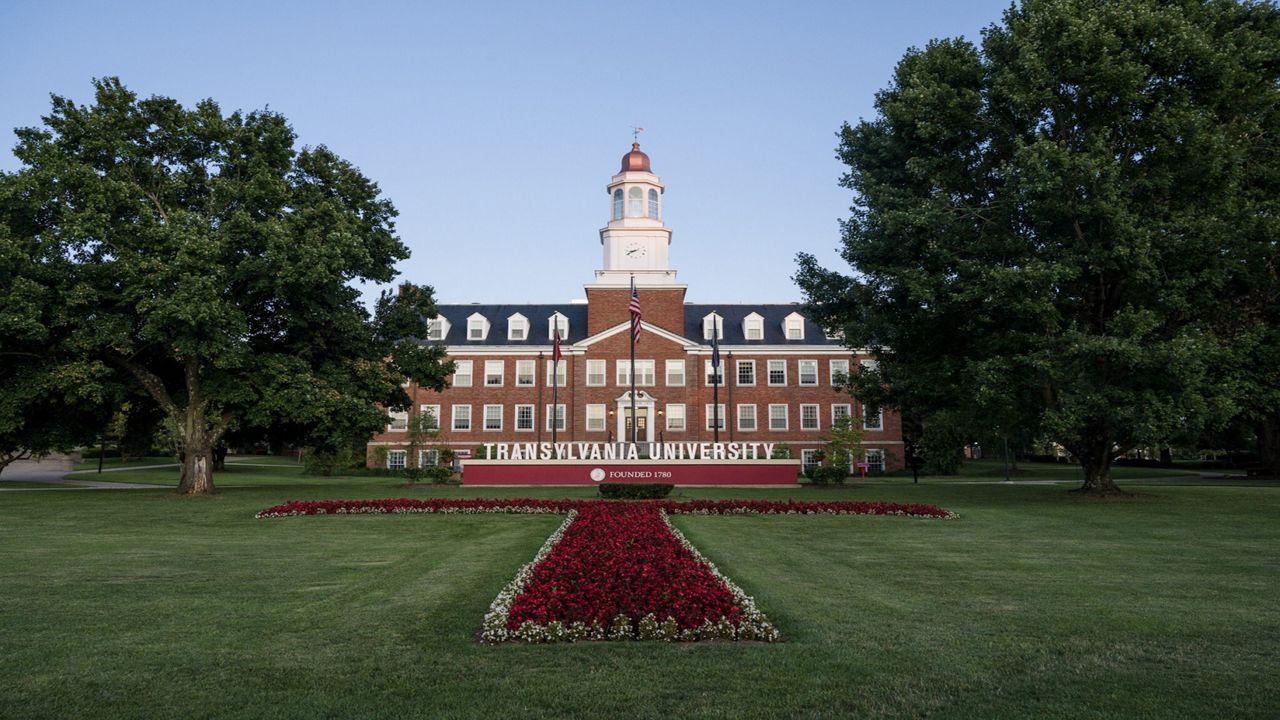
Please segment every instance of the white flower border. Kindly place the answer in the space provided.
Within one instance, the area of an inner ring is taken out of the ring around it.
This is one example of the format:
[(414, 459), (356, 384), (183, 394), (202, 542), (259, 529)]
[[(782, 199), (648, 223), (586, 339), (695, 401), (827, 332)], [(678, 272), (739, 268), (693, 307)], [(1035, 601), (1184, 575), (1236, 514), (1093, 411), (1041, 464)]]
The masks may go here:
[[(523, 591), (533, 570), (550, 552), (559, 543), (567, 529), (577, 516), (577, 510), (570, 510), (560, 527), (549, 536), (531, 561), (520, 568), (514, 577), (498, 594), (484, 617), (481, 642), (494, 643), (515, 639), (532, 623), (526, 623), (519, 629), (513, 632), (506, 629), (511, 607), (514, 601)], [(520, 637), (519, 639), (533, 639)]]

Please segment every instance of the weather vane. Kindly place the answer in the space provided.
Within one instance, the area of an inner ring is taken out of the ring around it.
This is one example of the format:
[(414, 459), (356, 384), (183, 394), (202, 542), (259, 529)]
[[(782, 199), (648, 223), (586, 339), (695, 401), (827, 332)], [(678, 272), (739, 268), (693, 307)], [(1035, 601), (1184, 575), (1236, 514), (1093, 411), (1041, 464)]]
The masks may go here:
[(638, 135), (645, 130), (643, 127), (631, 126), (633, 131), (633, 141), (638, 143)]

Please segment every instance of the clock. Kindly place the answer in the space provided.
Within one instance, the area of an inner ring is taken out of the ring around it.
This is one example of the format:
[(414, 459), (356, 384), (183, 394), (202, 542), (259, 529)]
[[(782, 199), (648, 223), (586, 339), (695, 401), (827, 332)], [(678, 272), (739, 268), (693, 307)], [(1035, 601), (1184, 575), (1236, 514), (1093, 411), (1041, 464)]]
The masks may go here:
[(633, 241), (626, 246), (625, 253), (628, 258), (643, 258), (646, 253), (646, 247), (641, 243)]

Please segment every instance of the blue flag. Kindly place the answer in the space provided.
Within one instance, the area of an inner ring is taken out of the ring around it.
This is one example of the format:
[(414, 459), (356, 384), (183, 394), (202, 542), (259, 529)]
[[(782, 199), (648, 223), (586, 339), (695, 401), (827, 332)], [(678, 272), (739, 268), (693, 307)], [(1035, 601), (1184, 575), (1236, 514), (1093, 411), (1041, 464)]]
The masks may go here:
[(713, 328), (711, 343), (713, 352), (712, 357), (712, 368), (718, 370), (721, 364), (719, 348), (717, 337), (717, 334)]

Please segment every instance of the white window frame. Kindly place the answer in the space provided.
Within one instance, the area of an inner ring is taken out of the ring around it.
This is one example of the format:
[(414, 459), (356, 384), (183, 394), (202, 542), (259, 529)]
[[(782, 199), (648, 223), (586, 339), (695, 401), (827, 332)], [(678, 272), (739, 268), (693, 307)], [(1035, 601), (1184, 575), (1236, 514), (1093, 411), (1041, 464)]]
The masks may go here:
[(873, 417), (868, 414), (868, 408), (864, 404), (863, 409), (863, 429), (867, 431), (882, 431), (884, 427), (883, 409), (878, 409), (874, 417), (876, 422), (874, 424), (867, 422)]
[(517, 313), (508, 318), (508, 330), (507, 339), (510, 341), (524, 341), (528, 339), (529, 331), (529, 322), (527, 318), (521, 314)]
[(666, 405), (665, 418), (665, 430), (672, 432), (684, 432), (687, 428), (687, 422), (686, 405), (682, 403), (669, 403)]
[[(634, 360), (634, 367), (637, 373), (635, 385), (639, 387), (651, 387), (655, 385), (656, 379), (655, 375), (656, 363), (653, 359), (639, 359)], [(631, 383), (631, 377), (632, 365), (630, 360), (616, 360), (616, 384), (621, 387), (629, 387)]]
[(564, 432), (567, 428), (567, 413), (566, 404), (562, 403), (558, 403), (554, 405), (549, 403), (545, 405), (546, 411), (546, 430), (550, 432), (553, 428), (553, 420), (559, 426), (554, 429), (558, 432)]
[(569, 333), (569, 321), (567, 317), (557, 311), (548, 317), (548, 326), (547, 337), (548, 341), (554, 342), (554, 336), (557, 325), (557, 319), (562, 345), (563, 345)]
[[(757, 313), (753, 312), (745, 317), (743, 321), (743, 332), (744, 340), (750, 341), (763, 340), (764, 336), (764, 318)], [(757, 337), (752, 337), (753, 333)]]
[[(532, 387), (536, 386), (536, 361), (531, 359), (519, 359), (515, 361), (515, 387)], [(527, 378), (527, 382), (522, 381)]]
[[(754, 404), (738, 404), (736, 416), (737, 430), (741, 432), (753, 432), (758, 430), (758, 419), (757, 406)], [(744, 410), (750, 411), (744, 415)]]
[[(484, 360), (484, 387), (502, 387), (505, 379), (505, 360)], [(496, 376), (496, 383), (490, 380)], [(496, 372), (493, 371), (496, 367)]]
[(483, 341), (486, 339), (490, 329), (490, 324), (486, 317), (478, 313), (476, 313), (468, 317), (467, 324), (467, 332), (466, 339), (469, 341)]
[[(687, 368), (685, 359), (668, 359), (665, 363), (665, 371), (664, 376), (666, 387), (682, 387), (686, 385), (686, 370)], [(672, 382), (673, 376), (673, 370), (678, 369), (678, 382)]]
[[(787, 377), (788, 371), (786, 359), (771, 359), (767, 361), (766, 370), (767, 378), (766, 376), (767, 385), (773, 387), (783, 387), (787, 385)], [(780, 366), (781, 370), (782, 378), (780, 382), (775, 382), (773, 375), (775, 366)]]
[(446, 318), (442, 317), (438, 317), (428, 320), (427, 329), (427, 335), (426, 339), (432, 341), (443, 341), (448, 335), (450, 324)]
[(392, 470), (400, 470), (407, 468), (407, 450), (389, 450), (387, 454), (387, 469)]
[[(536, 406), (532, 404), (518, 404), (514, 406), (514, 430), (517, 432), (534, 432), (536, 428)], [(521, 427), (521, 411), (526, 408), (528, 412), (528, 423), (527, 427)]]
[[(805, 431), (818, 431), (821, 429), (820, 422), (820, 404), (805, 404), (799, 405), (800, 430)], [(811, 410), (811, 414), (812, 426), (807, 426), (806, 417), (806, 410)]]
[(782, 328), (785, 341), (805, 340), (804, 317), (797, 313), (792, 313), (783, 319)]
[[(768, 428), (770, 431), (783, 432), (789, 430), (789, 406), (786, 404), (770, 404), (768, 407)], [(775, 409), (781, 408), (782, 412), (780, 418), (775, 416)], [(782, 421), (779, 427), (774, 421), (779, 419)]]
[(425, 431), (437, 431), (441, 429), (440, 425), (441, 421), (441, 405), (423, 404), (419, 406), (419, 417), (429, 413), (429, 417), (434, 418), (434, 425), (424, 425), (420, 428)]
[(712, 330), (714, 326), (715, 335), (717, 340), (723, 340), (724, 336), (723, 323), (723, 317), (717, 313), (713, 312), (703, 317), (703, 339), (708, 340), (712, 339)]
[[(705, 430), (715, 430), (715, 425), (714, 421), (718, 419), (720, 430), (726, 430), (728, 426), (725, 404), (723, 403), (713, 404), (709, 403), (705, 405)], [(718, 418), (713, 414), (713, 409), (719, 407), (719, 413)]]
[(812, 448), (801, 449), (802, 470), (807, 471), (820, 465), (817, 459), (819, 450)]
[(717, 384), (712, 378), (718, 376), (718, 383), (720, 387), (725, 387), (725, 364), (723, 358), (717, 372), (713, 374), (712, 359), (704, 359), (704, 379), (706, 387), (712, 387)]
[(606, 404), (587, 404), (585, 411), (585, 429), (589, 432), (605, 432), (607, 428)]
[(420, 449), (418, 452), (418, 468), (432, 467), (438, 464), (440, 452), (438, 448), (430, 448), (428, 449)]
[(472, 360), (455, 360), (455, 371), (451, 385), (453, 387), (472, 387), (474, 378), (474, 368)]
[[(483, 407), (483, 421), (482, 430), (485, 432), (501, 432), (503, 429), (503, 422), (504, 418), (503, 405), (499, 404), (485, 404)], [(496, 418), (496, 427), (491, 427), (491, 411), (497, 409)]]
[(880, 448), (869, 448), (865, 450), (866, 455), (863, 461), (867, 466), (869, 472), (885, 472), (886, 457), (885, 450)]
[[(589, 387), (602, 387), (607, 385), (608, 370), (607, 367), (607, 361), (603, 359), (588, 359), (586, 362), (586, 385)], [(599, 378), (594, 382), (593, 377)]]
[[(735, 383), (739, 386), (755, 386), (757, 382), (755, 368), (756, 363), (755, 360), (735, 360)], [(742, 368), (750, 368), (750, 382), (742, 382)]]
[[(454, 404), (451, 409), (451, 427), (453, 432), (470, 432), (473, 426), (471, 408), (471, 404)], [(459, 427), (459, 413), (460, 409), (465, 409), (465, 413), (466, 427)]]
[(408, 432), (409, 411), (387, 411), (390, 418), (387, 427), (387, 432)]
[[(797, 385), (805, 387), (815, 387), (820, 385), (819, 366), (817, 359), (801, 359), (797, 361)], [(811, 376), (812, 380), (808, 382), (805, 381), (806, 374), (804, 369), (809, 366), (812, 370)]]
[(553, 374), (555, 379), (555, 386), (559, 388), (563, 388), (567, 386), (567, 378), (568, 374), (567, 365), (567, 360), (563, 358), (557, 363), (551, 360), (546, 360), (546, 383), (547, 387), (551, 387), (553, 383)]
[[(842, 417), (850, 417), (852, 414), (852, 405), (848, 403), (831, 404), (831, 426), (834, 428), (838, 420)], [(838, 412), (843, 407), (843, 416)]]
[(850, 376), (850, 361), (847, 359), (832, 359), (829, 364), (830, 382), (832, 386), (838, 386), (840, 383), (838, 379), (842, 374), (847, 380)]

